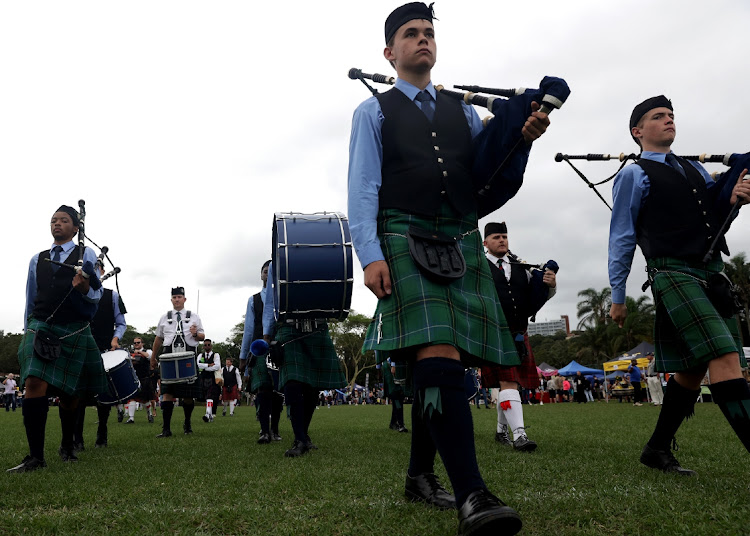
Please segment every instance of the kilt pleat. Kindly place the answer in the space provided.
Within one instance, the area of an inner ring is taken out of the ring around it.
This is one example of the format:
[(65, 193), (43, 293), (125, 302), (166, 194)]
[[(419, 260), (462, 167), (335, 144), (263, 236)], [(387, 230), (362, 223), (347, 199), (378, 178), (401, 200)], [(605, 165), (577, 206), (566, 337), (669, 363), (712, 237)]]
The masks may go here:
[(262, 388), (272, 388), (274, 383), (266, 365), (266, 361), (264, 356), (257, 356), (254, 365), (250, 371), (250, 376), (251, 382), (250, 389), (252, 393), (257, 393)]
[(283, 356), (283, 363), (280, 369), (280, 385), (281, 389), (289, 381), (299, 381), (319, 390), (344, 387), (347, 383), (329, 333), (328, 327), (325, 323), (321, 330), (308, 335), (296, 329), (293, 325), (282, 323), (278, 325), (275, 340), (284, 345)]
[[(67, 395), (85, 398), (108, 391), (108, 384), (101, 354), (91, 334), (90, 328), (85, 321), (60, 325), (56, 324), (48, 324), (40, 320), (31, 318), (18, 349), (18, 357), (21, 373), (21, 385), (29, 375), (47, 382), (55, 390)], [(61, 339), (61, 356), (54, 361), (48, 362), (39, 359), (34, 352), (33, 343), (35, 332), (41, 329), (48, 330)], [(75, 335), (69, 335), (78, 331)]]
[(706, 281), (713, 275), (723, 270), (723, 261), (715, 260), (707, 265), (697, 264), (670, 258), (659, 258), (647, 260), (648, 267), (657, 270), (652, 283), (652, 290), (656, 307), (654, 333), (656, 369), (661, 372), (675, 372), (705, 365), (712, 359), (731, 352), (738, 352), (740, 357), (743, 355), (736, 317), (722, 318), (707, 296), (706, 290), (699, 280)]
[(523, 357), (519, 366), (512, 367), (490, 366), (485, 366), (481, 367), (482, 381), (482, 386), (486, 388), (500, 387), (500, 382), (516, 382), (526, 389), (533, 389), (539, 387), (539, 375), (527, 333), (524, 333), (524, 341), (527, 351), (527, 355)]
[[(477, 225), (476, 215), (462, 216), (455, 214), (447, 204), (438, 214), (430, 218), (406, 214), (396, 210), (382, 210), (378, 217), (378, 234), (383, 252), (390, 270), (393, 290), (390, 296), (378, 301), (376, 312), (367, 332), (363, 350), (379, 350), (378, 355), (385, 356), (391, 351), (433, 344), (449, 344), (459, 349), (466, 366), (478, 366), (489, 363), (508, 366), (517, 366), (520, 362), (489, 271)], [(466, 275), (448, 284), (437, 284), (425, 278), (411, 259), (406, 234), (411, 225), (427, 231), (438, 231), (452, 236), (465, 235), (458, 241), (467, 265)]]

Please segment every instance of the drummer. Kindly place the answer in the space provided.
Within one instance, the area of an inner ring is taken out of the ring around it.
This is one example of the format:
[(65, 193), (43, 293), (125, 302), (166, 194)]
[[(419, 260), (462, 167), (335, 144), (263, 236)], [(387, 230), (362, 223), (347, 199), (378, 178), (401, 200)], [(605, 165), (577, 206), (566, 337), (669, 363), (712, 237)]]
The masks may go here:
[[(161, 317), (156, 328), (156, 337), (152, 349), (151, 366), (154, 370), (157, 366), (157, 359), (163, 348), (163, 353), (190, 352), (195, 353), (199, 342), (206, 339), (200, 317), (195, 313), (185, 309), (186, 298), (184, 288), (179, 286), (171, 289), (171, 299), (173, 308)], [(200, 382), (194, 381), (190, 383), (161, 384), (161, 389), (163, 396), (163, 400), (161, 404), (163, 421), (163, 430), (156, 438), (172, 437), (171, 422), (174, 406), (174, 399), (179, 397), (184, 413), (184, 419), (183, 430), (185, 434), (192, 434), (191, 417), (195, 404), (193, 399), (201, 397), (201, 389)]]

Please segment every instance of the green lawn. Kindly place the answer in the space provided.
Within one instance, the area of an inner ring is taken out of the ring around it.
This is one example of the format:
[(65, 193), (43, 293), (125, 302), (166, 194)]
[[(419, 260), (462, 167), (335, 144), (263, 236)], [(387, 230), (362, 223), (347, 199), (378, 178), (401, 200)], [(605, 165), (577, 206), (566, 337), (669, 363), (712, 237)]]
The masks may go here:
[[(136, 425), (118, 424), (112, 414), (108, 449), (93, 449), (96, 411), (88, 409), (86, 433), (87, 448), (77, 464), (63, 464), (56, 453), (60, 438), (57, 408), (50, 408), (46, 449), (48, 468), (31, 474), (0, 476), (1, 515), (0, 534), (118, 534), (393, 535), (454, 535), (457, 525), (455, 512), (436, 511), (403, 499), (403, 483), (411, 435), (389, 431), (390, 407), (372, 406), (320, 408), (313, 419), (310, 436), (321, 449), (299, 459), (285, 459), (283, 453), (293, 440), (289, 421), (282, 419), (282, 443), (256, 445), (258, 429), (253, 408), (242, 406), (234, 418), (218, 416), (212, 425), (201, 422), (202, 408), (196, 408), (193, 421), (195, 435), (156, 440), (161, 424), (148, 424), (143, 411), (136, 412)], [(640, 466), (637, 458), (655, 423), (659, 408), (613, 403), (525, 406), (529, 436), (540, 444), (536, 453), (518, 453), (494, 443), (495, 410), (473, 409), (479, 465), (490, 489), (520, 512), (525, 523), (522, 534), (546, 536), (583, 535), (750, 535), (750, 457), (713, 404), (697, 404), (695, 418), (688, 421), (679, 434), (679, 461), (699, 473), (698, 479), (667, 475)], [(21, 413), (0, 412), (4, 440), (0, 446), (0, 459), (6, 468), (16, 465), (27, 452)], [(181, 409), (175, 409), (175, 430), (181, 429)], [(444, 483), (449, 482), (439, 462), (437, 471)]]

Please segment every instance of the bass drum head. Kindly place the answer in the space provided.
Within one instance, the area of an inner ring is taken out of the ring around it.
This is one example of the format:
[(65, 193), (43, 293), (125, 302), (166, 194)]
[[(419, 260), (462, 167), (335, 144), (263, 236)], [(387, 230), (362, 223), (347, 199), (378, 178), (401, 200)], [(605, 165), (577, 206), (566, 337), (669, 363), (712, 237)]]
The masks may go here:
[(104, 366), (105, 371), (109, 371), (113, 369), (120, 364), (131, 357), (128, 352), (121, 349), (112, 351), (106, 352), (102, 354), (102, 358)]
[(324, 319), (343, 320), (349, 315), (353, 286), (353, 262), (351, 238), (347, 217), (341, 213), (329, 212), (307, 214), (297, 213), (275, 213), (272, 235), (273, 269), (272, 281), (275, 300), (274, 312), (276, 320), (305, 319)]

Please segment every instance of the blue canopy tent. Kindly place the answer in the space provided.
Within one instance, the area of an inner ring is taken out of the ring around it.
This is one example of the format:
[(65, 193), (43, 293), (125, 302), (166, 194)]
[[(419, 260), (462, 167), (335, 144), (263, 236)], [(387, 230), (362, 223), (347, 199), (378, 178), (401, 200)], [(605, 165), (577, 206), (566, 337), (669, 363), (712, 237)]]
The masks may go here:
[(599, 374), (603, 375), (604, 371), (601, 369), (593, 369), (582, 365), (578, 363), (573, 359), (569, 364), (562, 368), (558, 369), (558, 374), (562, 376), (571, 376), (576, 375), (579, 371), (583, 374)]

